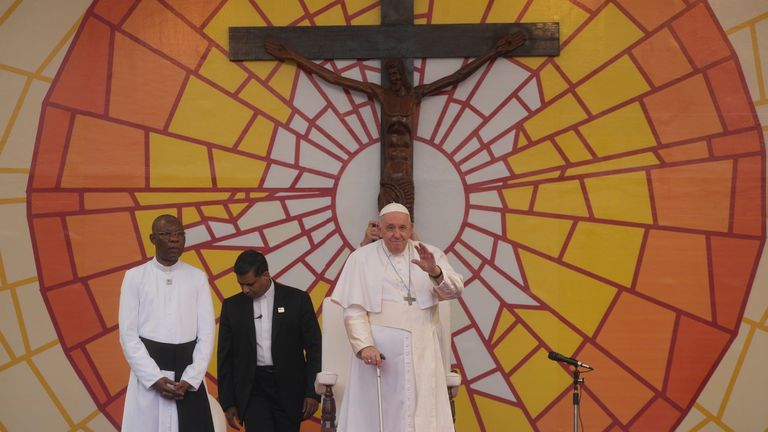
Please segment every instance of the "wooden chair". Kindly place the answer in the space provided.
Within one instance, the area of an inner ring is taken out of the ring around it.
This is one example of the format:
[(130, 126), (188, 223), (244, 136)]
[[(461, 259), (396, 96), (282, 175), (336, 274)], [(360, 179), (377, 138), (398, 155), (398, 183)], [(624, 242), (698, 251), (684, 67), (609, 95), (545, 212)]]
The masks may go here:
[[(353, 355), (345, 330), (343, 320), (343, 309), (327, 297), (323, 302), (322, 311), (323, 332), (322, 355), (322, 368), (315, 381), (315, 391), (322, 396), (321, 421), (321, 432), (336, 432), (336, 409), (340, 407), (344, 394), (348, 372)], [(441, 322), (440, 337), (444, 369), (446, 373), (447, 390), (455, 423), (455, 415), (454, 399), (457, 394), (461, 379), (457, 373), (450, 371), (451, 353), (450, 304), (447, 300), (439, 303), (439, 310)]]

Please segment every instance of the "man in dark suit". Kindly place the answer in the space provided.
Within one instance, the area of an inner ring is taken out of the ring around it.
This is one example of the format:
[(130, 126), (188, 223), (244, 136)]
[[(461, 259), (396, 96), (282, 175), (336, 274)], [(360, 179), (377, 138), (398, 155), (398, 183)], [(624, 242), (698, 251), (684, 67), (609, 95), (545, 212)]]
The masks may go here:
[(298, 432), (301, 421), (312, 416), (317, 409), (319, 397), (314, 391), (314, 381), (321, 364), (321, 333), (310, 297), (305, 291), (283, 285), (271, 279), (266, 258), (258, 251), (248, 250), (239, 255), (233, 269), (243, 292), (225, 299), (222, 306), (218, 342), (218, 372), (219, 400), (230, 426), (238, 429), (243, 422), (249, 432)]

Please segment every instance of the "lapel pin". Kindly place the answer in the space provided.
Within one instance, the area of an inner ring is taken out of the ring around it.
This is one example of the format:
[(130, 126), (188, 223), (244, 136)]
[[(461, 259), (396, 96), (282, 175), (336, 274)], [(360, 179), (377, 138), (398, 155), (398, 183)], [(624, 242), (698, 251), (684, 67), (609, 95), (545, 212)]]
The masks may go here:
[(277, 309), (278, 313), (283, 313), (285, 312), (285, 308), (283, 307), (278, 307)]

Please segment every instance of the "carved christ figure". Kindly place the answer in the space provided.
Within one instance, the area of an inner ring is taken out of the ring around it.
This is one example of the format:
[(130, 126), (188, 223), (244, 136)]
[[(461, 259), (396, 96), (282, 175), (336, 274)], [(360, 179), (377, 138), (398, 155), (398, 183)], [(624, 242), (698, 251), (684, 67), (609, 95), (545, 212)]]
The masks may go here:
[(407, 206), (413, 218), (414, 212), (414, 186), (412, 173), (414, 118), (415, 111), (422, 98), (462, 81), (470, 76), (487, 62), (515, 49), (523, 44), (527, 37), (521, 32), (515, 32), (498, 40), (495, 46), (463, 66), (455, 72), (431, 83), (413, 87), (408, 79), (401, 59), (388, 59), (384, 61), (384, 68), (389, 78), (390, 86), (386, 87), (373, 83), (360, 81), (342, 76), (313, 62), (297, 53), (285, 45), (272, 41), (265, 42), (265, 50), (278, 59), (295, 61), (298, 66), (332, 84), (365, 93), (379, 102), (381, 106), (382, 118), (383, 171), (381, 175), (378, 202), (379, 209), (393, 201)]

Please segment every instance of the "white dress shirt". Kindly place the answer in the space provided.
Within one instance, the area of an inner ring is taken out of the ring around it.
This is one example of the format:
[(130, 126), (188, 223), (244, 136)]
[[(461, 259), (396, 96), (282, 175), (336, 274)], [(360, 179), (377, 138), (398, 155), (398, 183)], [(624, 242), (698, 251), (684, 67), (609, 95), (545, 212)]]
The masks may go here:
[(254, 319), (254, 323), (256, 335), (257, 353), (257, 366), (273, 366), (273, 361), (271, 351), (271, 343), (272, 321), (274, 301), (274, 282), (270, 281), (270, 286), (266, 293), (259, 297), (253, 300)]

